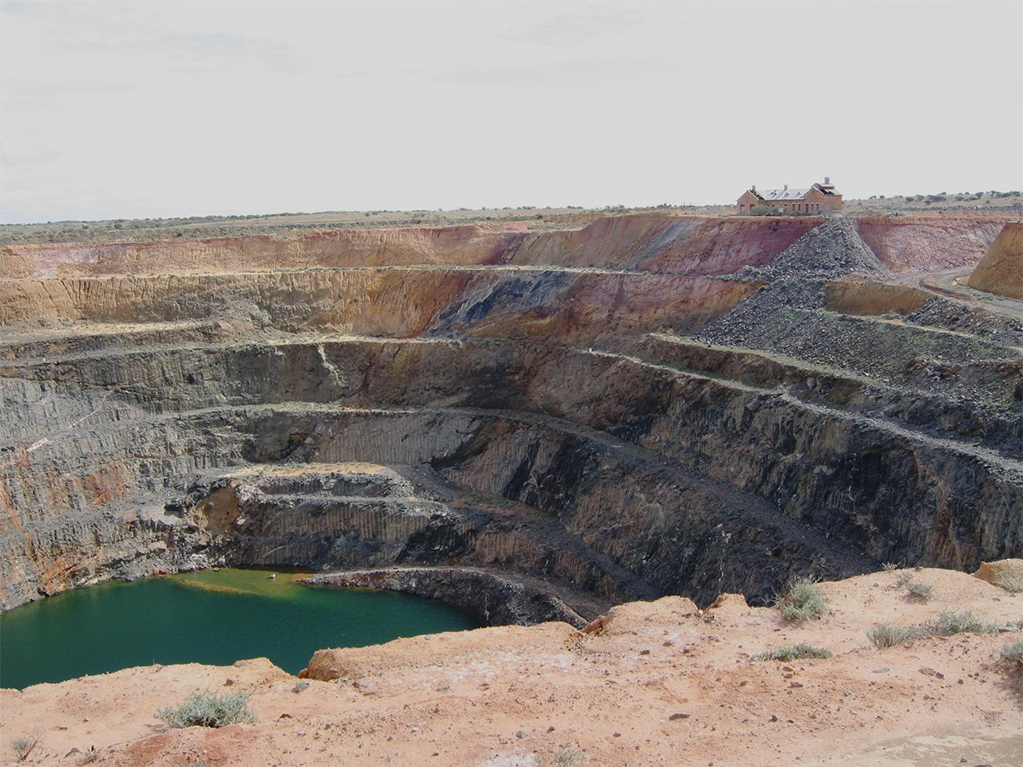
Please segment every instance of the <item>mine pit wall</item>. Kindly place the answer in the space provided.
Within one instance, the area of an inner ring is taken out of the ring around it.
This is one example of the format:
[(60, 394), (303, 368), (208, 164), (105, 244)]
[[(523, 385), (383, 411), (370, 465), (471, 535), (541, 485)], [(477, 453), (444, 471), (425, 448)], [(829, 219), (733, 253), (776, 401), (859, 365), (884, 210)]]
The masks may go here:
[(419, 227), (366, 230), (350, 229), (295, 238), (256, 237), (92, 245), (75, 244), (6, 246), (0, 253), (0, 274), (13, 278), (70, 278), (91, 275), (144, 275), (366, 267), (425, 266), (537, 265), (563, 267), (589, 267), (685, 274), (730, 274), (742, 266), (765, 264), (822, 220), (808, 217), (738, 218), (638, 214), (602, 218), (581, 229), (536, 232), (477, 226)]
[[(344, 230), (294, 238), (256, 237), (92, 245), (74, 244), (5, 246), (0, 253), (0, 275), (15, 279), (123, 275), (196, 274), (358, 267), (528, 265), (602, 268), (684, 274), (731, 274), (743, 266), (763, 266), (823, 220), (817, 217), (713, 217), (634, 214), (604, 217), (583, 228), (537, 232), (471, 226)], [(856, 219), (860, 235), (886, 266), (897, 272), (925, 271), (976, 265), (1006, 222), (1019, 221), (1018, 213), (975, 213), (955, 217), (914, 215), (896, 216), (864, 214)]]
[[(501, 342), (363, 342), (285, 343), (137, 352), (104, 358), (85, 357), (21, 368), (27, 375), (48, 381), (61, 393), (61, 380), (70, 376), (67, 403), (78, 400), (78, 391), (119, 391), (113, 402), (95, 393), (74, 413), (60, 412), (62, 399), (37, 398), (48, 403), (45, 413), (32, 412), (31, 418), (73, 418), (99, 408), (125, 407), (121, 420), (133, 418), (130, 406), (156, 413), (198, 408), (299, 401), (342, 404), (349, 407), (460, 406), (548, 412), (601, 429), (618, 426), (621, 418), (601, 419), (601, 408), (620, 408), (621, 393), (632, 389), (623, 369), (617, 373), (621, 388), (592, 392), (593, 379), (603, 380), (613, 360), (632, 365), (641, 383), (652, 373), (636, 361), (558, 350), (539, 344)], [(931, 435), (948, 438), (966, 437), (978, 444), (990, 444), (1008, 458), (1020, 459), (1021, 419), (1010, 411), (985, 413), (948, 398), (928, 397), (921, 382), (919, 392), (888, 388), (867, 391), (864, 380), (842, 379), (833, 374), (803, 371), (751, 354), (744, 355), (654, 339), (633, 345), (640, 356), (747, 382), (752, 387), (771, 390), (783, 386), (797, 391), (802, 400), (855, 413), (883, 410), (889, 417), (900, 417), (907, 426), (926, 425)], [(1019, 379), (1020, 362), (993, 362), (976, 376), (999, 375), (1006, 380)], [(571, 360), (573, 380), (583, 382), (577, 398), (562, 379), (561, 359)], [(641, 418), (644, 404), (655, 412), (665, 404), (648, 398), (635, 401), (633, 418)], [(942, 334), (940, 340), (960, 341), (956, 336)], [(11, 408), (13, 419), (25, 410)]]
[(366, 570), (318, 575), (305, 580), (310, 584), (380, 589), (408, 593), (445, 602), (470, 611), (484, 618), (488, 625), (530, 625), (552, 621), (566, 622), (580, 629), (600, 613), (584, 609), (582, 615), (544, 588), (508, 575), (462, 567), (443, 567), (439, 568), (409, 568), (378, 570)]
[[(683, 477), (617, 448), (545, 425), (489, 413), (344, 411), (322, 419), (299, 452), (301, 461), (346, 462), (357, 456), (384, 464), (431, 464), (447, 481), (481, 492), (521, 500), (556, 519), (581, 540), (580, 551), (548, 545), (543, 547), (525, 537), (490, 533), (491, 545), (471, 548), (458, 562), (489, 565), (547, 576), (613, 600), (623, 587), (607, 579), (609, 568), (597, 566), (584, 549), (591, 548), (656, 587), (656, 592), (684, 590), (702, 601), (711, 601), (721, 589), (741, 590), (762, 602), (786, 580), (792, 560), (817, 565), (818, 571), (830, 574), (864, 571), (870, 561), (843, 550), (841, 558), (829, 555), (842, 547), (826, 545), (822, 536), (806, 535), (762, 502), (747, 498), (724, 485), (694, 476)], [(260, 432), (281, 428), (276, 420), (259, 428)], [(754, 516), (759, 526), (749, 525)]]
[[(992, 473), (981, 462), (925, 448), (787, 402), (708, 389), (691, 400), (677, 399), (671, 413), (656, 420), (638, 441), (667, 458), (772, 501), (788, 518), (863, 552), (875, 561), (901, 561), (973, 568), (980, 561), (1020, 550), (1020, 494), (1016, 485)], [(623, 566), (666, 590), (700, 594), (699, 587), (713, 570), (705, 561), (686, 569), (693, 556), (702, 556), (714, 564), (723, 556), (722, 542), (705, 530), (707, 508), (720, 508), (722, 497), (699, 499), (698, 510), (686, 507), (684, 500), (700, 494), (697, 478), (680, 494), (680, 478), (633, 467), (616, 473), (617, 462), (589, 462), (588, 453), (569, 461), (572, 451), (551, 436), (540, 438), (516, 429), (509, 435), (472, 445), (474, 451), (487, 451), (441, 472), (456, 482), (516, 499), (557, 515), (568, 527)], [(373, 451), (381, 462), (414, 462), (417, 456), (409, 453), (415, 427), (389, 428), (375, 421), (366, 426), (346, 425), (344, 446), (325, 448), (321, 460), (343, 460), (359, 451)], [(780, 542), (788, 536), (768, 508), (757, 508), (751, 497), (735, 497), (732, 521), (750, 535)], [(674, 551), (662, 557), (665, 569), (614, 547), (668, 545), (665, 528), (639, 529), (659, 518), (665, 526), (693, 524), (694, 528), (670, 533), (702, 551)], [(755, 594), (754, 584), (744, 582), (789, 562), (780, 550), (781, 562), (745, 562), (728, 580), (745, 593)], [(784, 552), (799, 561), (813, 560), (811, 552)], [(432, 413), (422, 428), (442, 428)], [(593, 483), (589, 495), (580, 488), (584, 476)], [(738, 543), (735, 557), (752, 556)], [(443, 467), (445, 458), (434, 458), (433, 465)], [(948, 497), (971, 499), (956, 504)], [(678, 573), (668, 572), (678, 562)]]
[[(314, 563), (319, 567), (342, 568), (384, 566), (396, 563), (411, 538), (423, 537), (432, 520), (446, 518), (446, 507), (435, 502), (416, 500), (350, 500), (300, 501), (265, 499), (242, 504), (244, 523), (236, 530), (227, 531), (227, 536), (216, 542), (217, 551), (227, 557), (228, 563), (251, 564), (291, 562)], [(461, 539), (469, 530), (459, 529), (456, 520), (445, 520), (446, 544), (455, 557), (467, 548)]]
[(191, 542), (174, 528), (181, 520), (167, 516), (164, 503), (186, 496), (188, 486), (195, 478), (220, 467), (243, 464), (241, 441), (220, 438), (231, 431), (230, 421), (214, 414), (196, 423), (197, 419), (120, 420), (121, 410), (98, 411), (82, 424), (60, 420), (48, 421), (49, 429), (33, 429), (41, 438), (31, 445), (12, 443), (6, 432), (0, 466), (0, 608), (6, 609), (48, 594), (115, 577), (132, 577), (175, 570), (188, 565), (195, 552)]
[[(781, 361), (750, 350), (715, 348), (669, 336), (650, 334), (640, 339), (621, 343), (620, 348), (645, 361), (713, 377), (723, 377), (748, 386), (764, 389), (784, 388), (802, 401), (869, 417), (883, 413), (886, 418), (917, 430), (921, 435), (954, 440), (966, 438), (972, 443), (1016, 461), (1023, 460), (1023, 416), (1006, 409), (979, 410), (975, 404), (937, 395), (923, 388), (898, 388), (848, 373), (802, 364), (795, 360)], [(1006, 382), (1023, 381), (1023, 359), (997, 363), (998, 376)], [(989, 374), (993, 365), (984, 371)]]
[(483, 513), (449, 509), (445, 504), (417, 499), (300, 501), (266, 499), (241, 504), (243, 523), (210, 539), (207, 556), (231, 564), (295, 564), (330, 569), (425, 565), (477, 565), (552, 578), (558, 583), (573, 584), (612, 603), (659, 595), (658, 590), (633, 588), (635, 578), (586, 551), (558, 548), (553, 537), (544, 538), (509, 518), (502, 524)]
[(826, 307), (831, 310), (849, 314), (868, 316), (876, 316), (884, 314), (898, 314), (904, 316), (920, 309), (934, 295), (928, 291), (915, 287), (881, 282), (876, 280), (847, 278), (829, 282), (826, 286)]
[(1019, 212), (968, 214), (957, 216), (944, 214), (940, 217), (912, 215), (894, 217), (885, 215), (864, 215), (857, 219), (858, 230), (862, 239), (888, 268), (897, 273), (924, 272), (965, 267), (976, 265), (997, 237), (1005, 223), (1019, 218)]
[[(1001, 341), (967, 333), (948, 332), (944, 328), (883, 321), (874, 318), (832, 313), (810, 308), (796, 308), (765, 315), (744, 302), (724, 320), (700, 331), (696, 336), (723, 345), (738, 346), (770, 355), (777, 355), (848, 372), (910, 390), (938, 392), (951, 398), (989, 401), (1007, 405), (1013, 400), (1019, 405), (1019, 379), (1012, 374), (1021, 360), (1016, 331), (999, 332)], [(978, 397), (977, 387), (992, 387), (992, 397)]]
[(613, 332), (637, 332), (668, 326), (683, 330), (700, 326), (731, 307), (755, 290), (757, 283), (668, 274), (451, 270), (359, 270), (204, 276), (120, 277), (33, 281), (0, 281), (0, 326), (55, 325), (61, 321), (119, 323), (166, 321), (203, 321), (212, 317), (285, 332), (324, 331), (402, 338), (431, 334), (458, 333), (473, 337), (531, 338), (556, 336), (562, 341), (585, 341)]
[[(197, 477), (248, 463), (370, 461), (386, 464), (429, 464), (452, 482), (530, 504), (555, 517), (593, 549), (660, 589), (710, 599), (721, 590), (741, 591), (755, 599), (784, 580), (794, 562), (816, 564), (822, 575), (866, 568), (870, 560), (971, 568), (983, 560), (1017, 555), (1023, 545), (1023, 506), (1017, 467), (993, 465), (974, 454), (889, 430), (858, 418), (771, 392), (648, 365), (616, 355), (496, 341), (478, 344), (420, 343), (283, 344), (269, 348), (170, 350), (4, 368), (6, 462), (0, 471), (4, 602), (8, 606), (96, 578), (186, 566), (196, 550), (161, 507), (169, 499), (184, 499)], [(495, 532), (475, 542), (446, 541), (476, 563), (514, 566), (517, 561), (608, 594), (614, 580), (573, 554), (545, 561), (550, 553), (522, 538)], [(820, 546), (844, 544), (862, 555), (821, 561), (818, 546), (799, 541), (803, 534), (820, 536)], [(412, 409), (404, 413), (331, 412), (326, 406)], [(32, 451), (21, 440), (26, 433), (49, 441)], [(361, 537), (375, 540), (375, 523), (368, 516)], [(215, 385), (234, 380), (228, 403)], [(267, 548), (252, 545), (250, 562), (266, 557)], [(685, 491), (670, 466), (690, 473)], [(729, 484), (740, 495), (723, 504)], [(334, 524), (326, 519), (321, 536), (328, 539)], [(310, 564), (297, 555), (279, 564)], [(192, 391), (188, 397), (166, 397), (181, 388)], [(650, 452), (633, 456), (630, 442)], [(35, 416), (49, 428), (28, 427)]]
[[(829, 548), (800, 542), (801, 531), (850, 545), (863, 555), (815, 562), (824, 575), (871, 560), (970, 568), (980, 560), (1020, 554), (1023, 509), (1017, 465), (762, 390), (668, 371), (611, 355), (529, 350), (474, 353), (458, 347), (411, 343), (373, 352), (326, 344), (220, 349), (157, 349), (141, 354), (110, 354), (99, 340), (63, 342), (87, 353), (72, 363), (19, 364), (16, 353), (3, 372), (4, 419), (0, 432), (0, 605), (5, 609), (34, 597), (102, 579), (189, 567), (209, 544), (181, 527), (180, 509), (164, 509), (167, 499), (194, 500), (197, 479), (247, 464), (343, 454), (332, 416), (307, 403), (370, 407), (441, 408), (437, 412), (367, 417), (360, 443), (368, 454), (405, 454), (393, 444), (398, 420), (413, 419), (418, 429), (455, 429), (456, 442), (425, 457), (450, 479), (536, 504), (582, 537), (585, 544), (665, 589), (712, 597), (720, 590), (756, 591)], [(216, 328), (327, 331), (403, 337), (444, 334), (585, 342), (617, 332), (696, 327), (748, 295), (757, 285), (680, 273), (727, 274), (742, 266), (766, 263), (817, 222), (806, 219), (690, 221), (623, 216), (574, 232), (514, 233), (477, 230), (368, 233), (356, 246), (329, 235), (312, 243), (277, 240), (171, 244), (88, 251), (69, 246), (2, 253), (0, 326), (29, 328), (75, 321), (213, 323), (182, 333), (188, 347), (216, 339)], [(983, 252), (1002, 225), (978, 223), (963, 237), (927, 221), (860, 222), (860, 233), (895, 272), (954, 265)], [(665, 493), (664, 463), (698, 471), (747, 495), (736, 506), (751, 513), (727, 518), (746, 539), (696, 528), (697, 511)], [(477, 559), (503, 563), (521, 557), (540, 572), (556, 570), (609, 594), (615, 578), (574, 551), (551, 563), (531, 540), (496, 529), (472, 541)], [(335, 269), (374, 263), (489, 265), (536, 264), (632, 269), (645, 274), (405, 269)], [(195, 272), (280, 269), (308, 263), (310, 270), (267, 274), (152, 274), (181, 261), (188, 248)], [(565, 425), (525, 421), (519, 415), (444, 412), (448, 407), (497, 408), (566, 419)], [(632, 443), (651, 452), (641, 469), (613, 455)], [(610, 433), (625, 447), (579, 432), (571, 421)], [(585, 473), (603, 467), (619, 482), (610, 486)], [(121, 270), (150, 276), (91, 278)], [(380, 525), (367, 516), (370, 540)], [(60, 342), (45, 347), (56, 358)]]
[(997, 238), (988, 250), (968, 279), (967, 284), (973, 288), (1023, 301), (1023, 223), (1018, 221), (1006, 224)]

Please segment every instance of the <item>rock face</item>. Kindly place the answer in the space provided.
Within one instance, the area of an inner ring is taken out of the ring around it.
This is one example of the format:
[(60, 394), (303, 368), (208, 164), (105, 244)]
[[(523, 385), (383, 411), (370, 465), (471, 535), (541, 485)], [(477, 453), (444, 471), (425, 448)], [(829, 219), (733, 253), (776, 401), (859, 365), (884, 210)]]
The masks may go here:
[(967, 284), (971, 287), (1023, 301), (1023, 224), (1016, 222), (1006, 224), (997, 238), (970, 276)]
[[(305, 580), (309, 584), (367, 588), (404, 592), (442, 601), (471, 611), (484, 617), (489, 625), (530, 625), (559, 621), (582, 629), (589, 621), (554, 594), (550, 583), (489, 570), (461, 567), (404, 567), (379, 570), (360, 570), (314, 576)], [(583, 613), (591, 618), (611, 606), (573, 594), (571, 598), (574, 604), (583, 606)]]
[[(5, 249), (0, 290), (0, 513), (0, 604), (3, 608), (97, 580), (224, 564), (276, 564), (353, 571), (334, 580), (404, 589), (463, 603), (501, 623), (558, 619), (581, 625), (612, 603), (681, 593), (706, 605), (722, 592), (742, 593), (751, 604), (766, 604), (794, 572), (839, 577), (868, 571), (885, 561), (966, 569), (1023, 552), (1022, 326), (1016, 320), (891, 283), (891, 272), (906, 270), (890, 252), (880, 259), (860, 236), (865, 223), (843, 220), (623, 216), (600, 220), (578, 231), (512, 232), (469, 227), (351, 232), (293, 240), (267, 239)], [(915, 223), (931, 250), (952, 225)]]
[(857, 229), (863, 240), (885, 266), (897, 273), (914, 272), (922, 273), (975, 265), (984, 254), (1007, 221), (1018, 220), (1018, 213), (1000, 214), (991, 213), (967, 214), (949, 212), (941, 215), (910, 214), (899, 216), (866, 216), (857, 220)]

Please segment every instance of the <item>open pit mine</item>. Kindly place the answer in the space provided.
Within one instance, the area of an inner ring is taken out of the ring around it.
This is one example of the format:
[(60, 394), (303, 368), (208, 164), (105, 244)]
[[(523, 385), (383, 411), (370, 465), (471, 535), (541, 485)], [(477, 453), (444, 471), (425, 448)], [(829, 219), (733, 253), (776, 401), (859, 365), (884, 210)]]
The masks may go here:
[(751, 604), (765, 604), (796, 573), (832, 579), (874, 571), (884, 562), (965, 570), (1023, 552), (1023, 327), (1016, 312), (978, 300), (979, 291), (926, 288), (930, 271), (970, 273), (994, 243), (1009, 240), (1014, 226), (996, 218), (812, 219), (625, 216), (598, 220), (582, 229), (534, 232), (504, 228), (455, 227), (347, 231), (290, 239), (252, 238), (95, 245), (20, 245), (3, 249), (0, 286), (0, 510), (0, 604), (4, 608), (97, 581), (220, 566), (298, 566), (334, 573), (319, 580), (413, 591), (468, 606), (495, 624), (532, 623), (556, 617), (581, 627), (615, 603), (679, 593), (705, 604), (722, 592), (743, 593)]
[[(217, 667), (155, 667), (120, 672), (102, 710), (87, 702), (98, 678), (3, 692), (8, 727), (31, 727), (27, 712), (61, 712), (36, 756), (56, 764), (311, 764), (363, 755), (361, 763), (535, 765), (581, 747), (599, 764), (757, 764), (743, 730), (754, 728), (776, 764), (866, 748), (911, 730), (880, 724), (888, 702), (918, 700), (924, 682), (954, 689), (922, 696), (945, 720), (991, 730), (999, 748), (1015, 748), (1009, 694), (971, 665), (999, 650), (994, 638), (965, 661), (972, 644), (915, 643), (906, 683), (884, 676), (896, 661), (863, 657), (865, 615), (880, 621), (902, 609), (895, 565), (933, 578), (944, 605), (978, 604), (1003, 626), (1022, 626), (1018, 596), (966, 575), (984, 563), (1023, 556), (1023, 338), (1018, 214), (973, 213), (820, 218), (627, 215), (598, 218), (580, 228), (529, 230), (524, 224), (348, 230), (310, 235), (142, 243), (13, 245), (0, 254), (0, 609), (107, 580), (225, 566), (295, 566), (317, 571), (313, 582), (405, 591), (470, 609), (495, 628), (407, 640), (378, 648), (318, 653), (304, 673), (310, 692), (264, 660)], [(824, 580), (831, 602), (831, 648), (846, 655), (806, 683), (819, 697), (803, 702), (802, 664), (781, 676), (747, 661), (773, 638), (803, 641), (767, 609), (795, 575)], [(261, 722), (206, 735), (152, 734), (149, 707), (210, 684), (250, 690)], [(747, 685), (748, 707), (714, 697)], [(720, 748), (699, 740), (696, 727), (720, 729)], [(110, 721), (102, 737), (81, 715)], [(877, 750), (851, 765), (887, 762)], [(110, 712), (142, 711), (134, 725)]]
[(301, 566), (328, 572), (318, 580), (412, 591), (474, 609), (493, 624), (532, 623), (556, 617), (580, 627), (614, 604), (676, 594), (706, 605), (722, 592), (742, 593), (751, 604), (767, 604), (793, 574), (836, 579), (876, 570), (885, 562), (966, 570), (1023, 552), (1023, 331), (1016, 302), (957, 286), (928, 285), (932, 273), (969, 275), (998, 240), (997, 254), (1019, 245), (1018, 226), (1003, 217), (715, 218), (636, 215), (601, 218), (581, 229), (545, 231), (468, 227), (344, 231), (313, 236), (95, 245), (6, 246), (0, 258), (0, 457), (0, 605), (3, 609), (100, 580), (225, 565)]

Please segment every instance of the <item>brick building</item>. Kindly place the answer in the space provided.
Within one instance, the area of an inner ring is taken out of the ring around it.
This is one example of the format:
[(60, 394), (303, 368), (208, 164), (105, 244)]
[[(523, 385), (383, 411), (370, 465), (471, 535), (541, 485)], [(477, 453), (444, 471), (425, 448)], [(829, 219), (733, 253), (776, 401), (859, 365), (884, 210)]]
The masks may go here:
[(763, 206), (777, 212), (803, 214), (826, 214), (843, 208), (842, 196), (836, 193), (835, 188), (830, 182), (829, 177), (825, 177), (823, 184), (817, 182), (808, 188), (790, 189), (787, 185), (781, 189), (757, 191), (755, 185), (745, 192), (737, 201), (737, 211), (741, 214), (750, 214), (757, 206)]

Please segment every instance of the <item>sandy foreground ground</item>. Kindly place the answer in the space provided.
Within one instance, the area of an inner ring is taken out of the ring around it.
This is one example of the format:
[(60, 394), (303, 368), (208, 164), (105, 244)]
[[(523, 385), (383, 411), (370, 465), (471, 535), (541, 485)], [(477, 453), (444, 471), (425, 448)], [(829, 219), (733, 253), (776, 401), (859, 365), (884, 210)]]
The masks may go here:
[[(796, 627), (783, 621), (775, 608), (749, 608), (741, 597), (727, 596), (705, 612), (681, 596), (616, 607), (599, 633), (584, 635), (563, 623), (487, 629), (398, 640), (382, 646), (319, 653), (314, 669), (337, 680), (299, 680), (261, 658), (228, 666), (151, 666), (0, 693), (0, 760), (17, 764), (10, 742), (30, 735), (40, 740), (24, 764), (209, 766), (374, 765), (516, 767), (543, 765), (786, 766), (795, 765), (1023, 765), (1023, 686), (998, 655), (1003, 647), (1022, 638), (1023, 597), (961, 572), (926, 569), (883, 572), (819, 586), (829, 603), (826, 618)], [(249, 692), (258, 723), (224, 727), (171, 729), (153, 714), (205, 688)], [(984, 620), (1018, 631), (922, 638), (892, 649), (877, 650), (864, 633), (883, 620), (903, 625), (924, 623), (946, 609), (969, 609)], [(787, 662), (751, 660), (752, 655), (800, 642), (828, 649), (833, 658)], [(928, 602), (912, 598), (899, 580), (905, 573), (934, 590)]]

